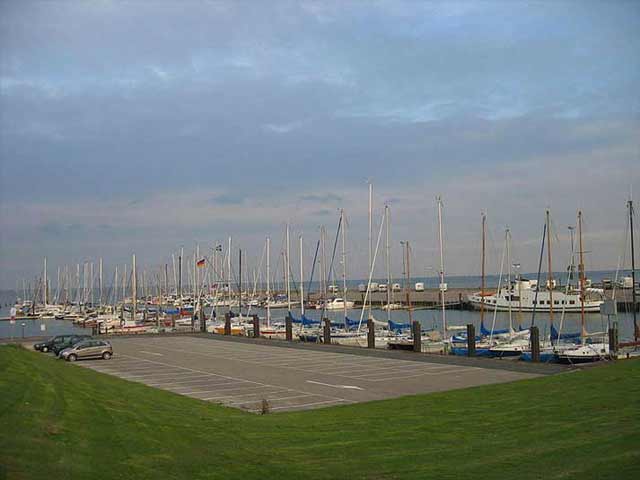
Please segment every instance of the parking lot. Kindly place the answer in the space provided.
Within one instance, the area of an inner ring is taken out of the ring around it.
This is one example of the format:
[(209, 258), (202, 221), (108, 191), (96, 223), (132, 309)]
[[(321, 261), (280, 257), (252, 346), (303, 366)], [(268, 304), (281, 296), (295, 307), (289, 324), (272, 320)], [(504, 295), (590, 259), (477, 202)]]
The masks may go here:
[(396, 397), (411, 394), (434, 392), (485, 384), (505, 382), (532, 377), (536, 374), (458, 365), (377, 357), (266, 345), (231, 342), (209, 337), (178, 336), (174, 337), (113, 338), (114, 358), (110, 360), (78, 361), (77, 365), (183, 395), (255, 412), (261, 411), (263, 399), (268, 401), (270, 412), (300, 410)]

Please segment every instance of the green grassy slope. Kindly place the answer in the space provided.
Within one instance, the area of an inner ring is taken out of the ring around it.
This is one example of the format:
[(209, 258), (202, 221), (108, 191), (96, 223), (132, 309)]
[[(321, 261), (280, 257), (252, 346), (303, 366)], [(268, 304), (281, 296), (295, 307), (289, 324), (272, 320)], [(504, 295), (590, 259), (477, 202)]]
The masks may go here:
[(0, 475), (9, 478), (92, 478), (181, 478), (188, 479), (211, 478), (441, 478), (546, 478), (632, 478), (640, 475), (640, 361), (626, 361), (600, 368), (513, 383), (318, 410), (258, 416), (165, 392), (105, 375), (15, 347), (0, 347)]

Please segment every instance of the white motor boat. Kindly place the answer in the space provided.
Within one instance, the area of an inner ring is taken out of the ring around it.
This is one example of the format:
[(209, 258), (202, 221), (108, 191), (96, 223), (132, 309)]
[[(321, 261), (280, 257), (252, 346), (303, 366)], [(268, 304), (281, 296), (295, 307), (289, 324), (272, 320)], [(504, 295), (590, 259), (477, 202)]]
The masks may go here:
[(354, 307), (355, 303), (351, 301), (345, 301), (343, 298), (337, 297), (329, 300), (324, 304), (324, 310), (336, 310), (351, 309)]
[[(496, 293), (482, 295), (479, 291), (468, 296), (468, 300), (474, 308), (479, 309), (483, 305), (485, 309), (501, 311), (525, 311), (530, 312), (534, 310), (541, 312), (549, 312), (553, 306), (554, 311), (562, 310), (567, 313), (581, 313), (581, 307), (580, 290), (573, 290), (563, 291), (545, 288), (537, 289), (537, 281), (521, 279), (515, 282), (510, 286), (501, 289)], [(590, 288), (585, 290), (584, 311), (596, 313), (600, 311), (600, 307), (604, 302), (602, 290)]]

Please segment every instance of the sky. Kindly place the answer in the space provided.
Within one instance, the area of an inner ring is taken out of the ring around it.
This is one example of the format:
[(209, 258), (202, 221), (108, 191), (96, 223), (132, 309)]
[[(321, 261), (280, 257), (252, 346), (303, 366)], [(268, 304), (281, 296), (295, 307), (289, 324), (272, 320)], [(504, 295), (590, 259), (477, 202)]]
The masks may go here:
[[(297, 257), (297, 237), (302, 233), (305, 268), (309, 268), (322, 224), (332, 244), (341, 207), (347, 216), (347, 276), (363, 279), (368, 269), (368, 181), (374, 188), (374, 235), (376, 239), (384, 204), (390, 205), (393, 275), (402, 273), (400, 240), (411, 241), (412, 273), (432, 276), (439, 268), (436, 195), (442, 195), (446, 273), (477, 274), (480, 270), (481, 213), (486, 212), (488, 229), (488, 271), (499, 272), (505, 228), (511, 229), (513, 259), (526, 271), (536, 271), (545, 208), (551, 210), (554, 256), (560, 271), (569, 259), (568, 226), (575, 225), (577, 209), (583, 210), (587, 269), (615, 268), (624, 250), (626, 203), (633, 189), (640, 194), (640, 1), (490, 1), (486, 2), (338, 1), (125, 2), (102, 0), (82, 2), (6, 0), (0, 3), (0, 288), (11, 288), (38, 275), (44, 255), (52, 268), (104, 258), (107, 270), (129, 262), (133, 252), (142, 266), (151, 269), (167, 262), (181, 246), (190, 251), (198, 242), (204, 250), (231, 237), (254, 264), (261, 257), (266, 235), (272, 238), (274, 264), (282, 248), (285, 223), (292, 225), (292, 260)], [(375, 274), (384, 276), (383, 251), (379, 253)]]

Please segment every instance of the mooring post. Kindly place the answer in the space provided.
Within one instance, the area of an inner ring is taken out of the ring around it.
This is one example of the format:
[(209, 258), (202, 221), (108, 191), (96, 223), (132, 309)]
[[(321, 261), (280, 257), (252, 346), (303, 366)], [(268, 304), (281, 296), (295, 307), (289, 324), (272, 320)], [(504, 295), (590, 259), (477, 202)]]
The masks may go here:
[(201, 305), (200, 310), (199, 316), (200, 322), (200, 330), (202, 333), (206, 333), (206, 314), (204, 309), (204, 305)]
[(260, 321), (258, 315), (253, 314), (255, 315), (251, 316), (253, 317), (253, 334), (254, 338), (259, 338), (260, 336)]
[(367, 326), (368, 330), (367, 337), (367, 347), (372, 349), (375, 348), (375, 328), (373, 319), (369, 318), (367, 321)]
[(530, 326), (530, 331), (531, 357), (532, 362), (540, 362), (540, 347), (539, 330), (537, 326)]
[(612, 359), (617, 359), (619, 345), (618, 334), (618, 327), (616, 321), (608, 331), (609, 335), (609, 354)]
[(331, 323), (329, 319), (324, 317), (323, 322), (323, 343), (329, 345), (331, 344)]
[(412, 326), (413, 346), (413, 350), (417, 352), (421, 352), (421, 326), (419, 322), (417, 321), (413, 321)]
[(292, 333), (292, 320), (290, 314), (287, 314), (286, 318), (285, 319), (285, 325), (286, 341), (292, 341), (293, 338)]
[(476, 341), (475, 326), (472, 324), (467, 324), (467, 356), (472, 357), (476, 355)]
[(224, 335), (231, 335), (231, 316), (230, 312), (226, 312), (228, 313), (225, 313), (225, 318)]

